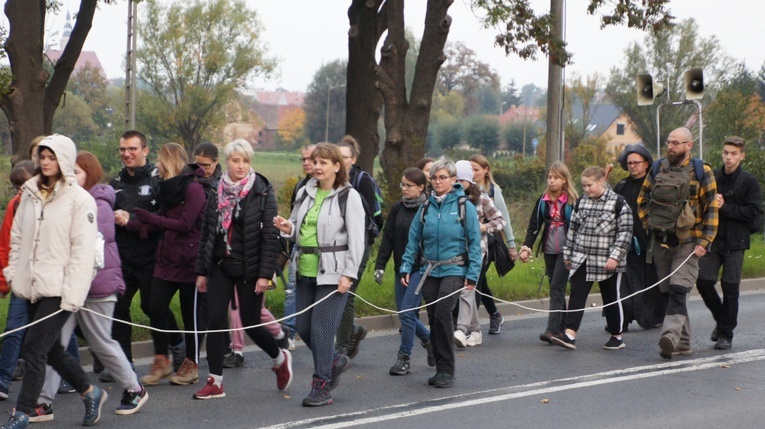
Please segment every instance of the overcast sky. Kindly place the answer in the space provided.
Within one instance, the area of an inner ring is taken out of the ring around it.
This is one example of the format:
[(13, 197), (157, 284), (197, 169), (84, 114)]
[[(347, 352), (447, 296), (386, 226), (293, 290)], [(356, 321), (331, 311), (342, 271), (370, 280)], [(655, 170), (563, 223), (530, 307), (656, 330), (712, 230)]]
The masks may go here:
[[(256, 10), (265, 27), (263, 37), (272, 55), (280, 59), (279, 74), (270, 80), (253, 82), (252, 87), (269, 90), (279, 87), (303, 92), (319, 67), (333, 60), (347, 58), (347, 16), (348, 0), (247, 0), (248, 5)], [(744, 60), (750, 68), (758, 70), (765, 59), (765, 50), (759, 45), (765, 38), (765, 26), (761, 23), (765, 13), (765, 0), (672, 0), (669, 7), (678, 20), (692, 17), (697, 20), (702, 37), (716, 36), (727, 53), (737, 59)], [(567, 76), (577, 73), (585, 75), (597, 72), (607, 76), (611, 67), (621, 65), (623, 52), (630, 42), (643, 40), (644, 33), (624, 28), (609, 28), (601, 31), (596, 18), (586, 15), (586, 0), (570, 0), (566, 2), (566, 38), (573, 53), (574, 65), (565, 68)], [(462, 41), (476, 52), (481, 60), (491, 65), (500, 74), (503, 86), (513, 78), (519, 86), (530, 83), (543, 87), (547, 86), (547, 60), (525, 61), (504, 54), (503, 50), (493, 46), (495, 30), (481, 28), (478, 20), (469, 7), (469, 0), (455, 0), (448, 12), (453, 18), (449, 41)], [(123, 77), (126, 38), (127, 1), (123, 0), (112, 6), (101, 5), (95, 16), (93, 27), (85, 44), (85, 50), (96, 50), (109, 78)], [(64, 8), (59, 16), (49, 16), (46, 26), (51, 34), (45, 43), (57, 45), (67, 10), (76, 13), (80, 0), (64, 0)], [(426, 1), (422, 0), (408, 0), (406, 8), (407, 25), (419, 37), (422, 33)], [(549, 9), (549, 0), (532, 0), (532, 4), (541, 11)]]

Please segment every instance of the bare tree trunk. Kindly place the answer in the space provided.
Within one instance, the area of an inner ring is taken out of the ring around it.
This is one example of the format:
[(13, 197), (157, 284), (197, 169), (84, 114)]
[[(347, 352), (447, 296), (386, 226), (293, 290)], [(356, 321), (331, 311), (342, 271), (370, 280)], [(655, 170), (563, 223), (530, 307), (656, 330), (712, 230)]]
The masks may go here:
[(383, 0), (353, 0), (348, 12), (350, 27), (348, 35), (348, 44), (349, 56), (347, 74), (346, 108), (346, 133), (354, 136), (361, 146), (361, 153), (356, 163), (373, 175), (374, 158), (378, 155), (380, 139), (377, 128), (383, 102), (382, 96), (373, 83), (376, 79), (375, 73), (377, 66), (375, 56), (376, 46), (386, 27), (386, 17), (387, 3), (380, 9)]

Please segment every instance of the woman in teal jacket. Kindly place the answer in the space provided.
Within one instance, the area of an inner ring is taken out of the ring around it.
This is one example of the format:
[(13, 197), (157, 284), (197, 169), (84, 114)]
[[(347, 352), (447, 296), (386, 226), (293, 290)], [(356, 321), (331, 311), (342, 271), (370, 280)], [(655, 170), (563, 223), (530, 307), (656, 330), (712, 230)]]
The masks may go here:
[[(429, 198), (418, 211), (409, 231), (409, 239), (401, 265), (402, 284), (407, 287), (422, 288), (422, 295), (428, 305), (427, 309), (431, 331), (431, 340), (436, 360), (436, 375), (428, 380), (429, 385), (444, 388), (453, 387), (455, 359), (452, 312), (459, 298), (457, 291), (465, 287), (474, 289), (480, 273), (482, 261), (480, 227), (475, 207), (466, 197), (460, 184), (456, 183), (456, 166), (451, 160), (443, 158), (434, 163), (429, 172), (433, 190)], [(409, 284), (409, 278), (416, 258), (421, 258), (422, 279), (419, 284)], [(445, 296), (449, 297), (431, 305), (435, 301)]]

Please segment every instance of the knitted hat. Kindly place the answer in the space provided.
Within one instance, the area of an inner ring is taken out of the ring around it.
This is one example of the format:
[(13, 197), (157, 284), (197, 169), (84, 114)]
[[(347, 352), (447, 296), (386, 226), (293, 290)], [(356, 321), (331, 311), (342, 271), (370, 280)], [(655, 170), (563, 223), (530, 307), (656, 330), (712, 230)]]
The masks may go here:
[(474, 180), (474, 174), (472, 168), (471, 162), (464, 160), (460, 160), (455, 163), (456, 168), (457, 172), (456, 176), (456, 180), (460, 181), (461, 180), (470, 182), (471, 184), (475, 184)]

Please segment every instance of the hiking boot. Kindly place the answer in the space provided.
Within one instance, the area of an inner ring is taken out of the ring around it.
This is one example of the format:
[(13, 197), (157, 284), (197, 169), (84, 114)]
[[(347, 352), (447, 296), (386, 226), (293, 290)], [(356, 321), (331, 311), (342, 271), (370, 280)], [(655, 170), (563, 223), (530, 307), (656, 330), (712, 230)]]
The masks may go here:
[(29, 423), (29, 417), (21, 411), (12, 410), (8, 421), (1, 426), (0, 425), (0, 429), (22, 429), (28, 427)]
[(539, 339), (542, 341), (552, 344), (551, 338), (558, 335), (557, 334), (557, 333), (550, 329), (546, 329), (543, 333), (539, 335)]
[(675, 350), (674, 344), (671, 339), (667, 336), (662, 336), (659, 342), (659, 346), (661, 350), (660, 352), (660, 356), (665, 359), (671, 359)]
[(223, 364), (223, 368), (234, 368), (243, 366), (244, 359), (241, 353), (232, 352), (224, 358)]
[(455, 375), (441, 372), (437, 372), (435, 376), (428, 379), (428, 385), (434, 386), (440, 388), (448, 388), (453, 387), (454, 383), (454, 376)]
[(141, 386), (141, 391), (139, 392), (124, 390), (120, 404), (115, 411), (115, 414), (120, 415), (130, 415), (136, 413), (148, 400), (149, 396), (147, 391), (144, 386)]
[(490, 317), (490, 326), (488, 332), (491, 335), (495, 335), (500, 333), (502, 324), (504, 323), (504, 318), (498, 311), (496, 314)]
[(25, 360), (23, 359), (18, 359), (17, 363), (12, 374), (11, 381), (20, 381), (23, 379), (25, 372)]
[(551, 343), (566, 348), (573, 350), (576, 349), (575, 339), (570, 339), (565, 333), (561, 333), (557, 335), (550, 338)]
[(399, 351), (397, 356), (397, 360), (393, 366), (389, 370), (389, 375), (406, 375), (410, 373), (410, 356), (404, 353)]
[(609, 350), (615, 350), (624, 349), (626, 346), (622, 339), (621, 339), (611, 336), (607, 343), (603, 346), (604, 349)]
[(52, 404), (47, 404), (41, 403), (36, 405), (34, 410), (30, 413), (27, 420), (31, 423), (46, 422), (54, 420), (54, 412), (53, 414)]
[(429, 339), (428, 341), (422, 342), (422, 346), (426, 349), (427, 355), (427, 362), (428, 366), (433, 367), (437, 366), (436, 365), (436, 360), (434, 354), (432, 343)]
[(191, 360), (187, 358), (183, 362), (181, 366), (175, 374), (169, 378), (170, 383), (176, 385), (187, 385), (199, 382), (198, 369), (198, 365)]
[(687, 356), (692, 354), (691, 346), (687, 345), (683, 346), (684, 345), (678, 345), (674, 350), (672, 353), (672, 356)]
[(222, 398), (226, 396), (226, 395), (223, 389), (223, 385), (217, 386), (215, 385), (213, 377), (208, 377), (206, 385), (201, 389), (195, 393), (194, 393), (193, 397), (196, 399), (206, 400), (209, 399)]
[(366, 336), (368, 331), (364, 326), (360, 325), (353, 325), (352, 332), (350, 338), (347, 352), (347, 356), (351, 359), (355, 358), (358, 353), (360, 349), (360, 343)]
[(347, 370), (350, 365), (350, 357), (343, 355), (337, 355), (333, 362), (332, 367), (332, 379), (329, 384), (329, 390), (333, 390), (338, 385), (340, 380), (340, 376)]
[(467, 337), (466, 344), (469, 347), (474, 347), (482, 344), (482, 335), (481, 331), (473, 331), (475, 332), (471, 332), (469, 336)]
[(289, 341), (291, 333), (291, 332), (290, 328), (285, 325), (282, 325), (281, 328), (284, 335), (281, 339), (277, 339), (277, 343), (280, 349), (289, 350)]
[(313, 378), (311, 385), (311, 390), (308, 396), (302, 400), (302, 405), (305, 407), (317, 407), (332, 404), (332, 400), (330, 390), (328, 383), (318, 378)]
[(82, 398), (85, 406), (85, 415), (82, 424), (84, 426), (90, 426), (94, 425), (99, 421), (103, 404), (108, 400), (108, 394), (97, 386), (93, 385), (93, 389), (90, 393), (84, 394)]
[(170, 362), (166, 356), (162, 355), (156, 355), (152, 364), (151, 367), (150, 373), (141, 378), (141, 384), (146, 385), (156, 385), (163, 379), (169, 377), (173, 372)]
[(728, 350), (732, 348), (732, 341), (724, 337), (719, 337), (714, 346), (714, 349), (721, 350)]
[(464, 332), (460, 330), (456, 330), (454, 333), (454, 339), (455, 345), (459, 348), (466, 348), (467, 346), (467, 336)]
[(280, 349), (280, 353), (282, 353), (284, 357), (284, 361), (280, 365), (276, 365), (272, 367), (272, 371), (276, 374), (277, 386), (278, 390), (284, 390), (288, 388), (293, 378), (292, 365), (292, 357), (289, 351), (284, 349)]
[(169, 346), (170, 351), (173, 356), (172, 362), (173, 366), (173, 371), (178, 371), (186, 358), (186, 354), (185, 341), (182, 339), (178, 344)]
[(57, 391), (58, 394), (64, 394), (75, 393), (76, 391), (77, 390), (63, 379), (61, 379), (59, 387)]

